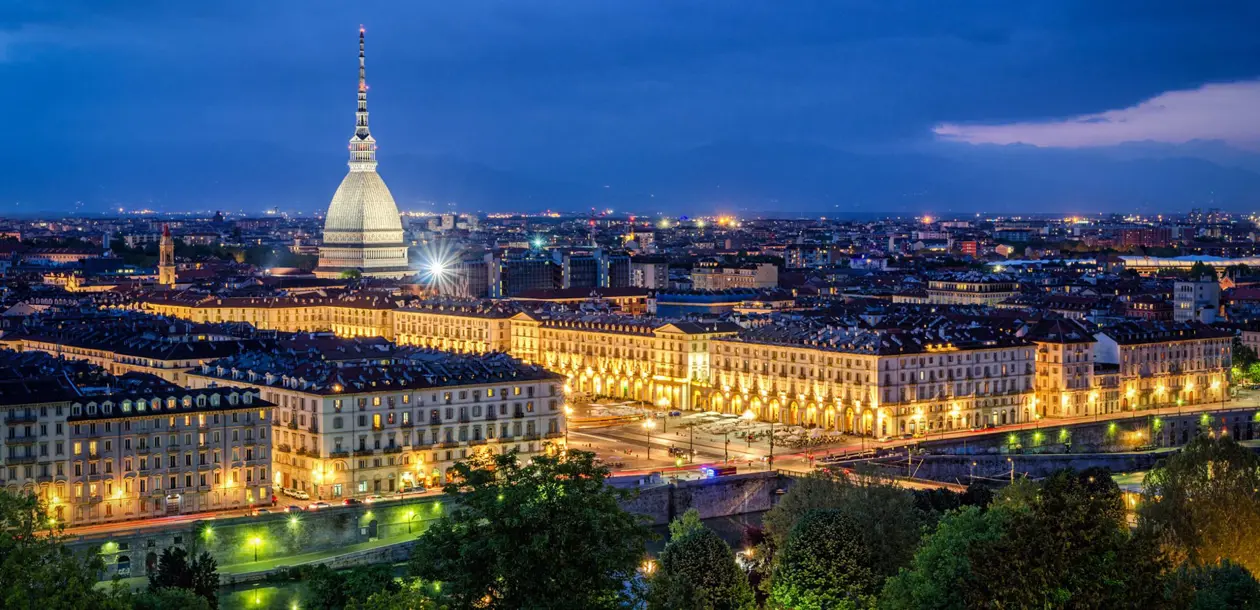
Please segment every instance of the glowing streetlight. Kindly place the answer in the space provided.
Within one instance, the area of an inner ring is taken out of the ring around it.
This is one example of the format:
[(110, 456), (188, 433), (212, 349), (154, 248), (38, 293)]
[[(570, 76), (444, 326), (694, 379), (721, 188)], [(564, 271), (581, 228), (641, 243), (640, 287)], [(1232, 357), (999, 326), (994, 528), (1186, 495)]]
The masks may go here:
[(258, 549), (262, 542), (261, 538), (257, 536), (250, 538), (250, 543), (253, 548), (254, 556), (254, 561), (257, 562), (258, 560)]
[(566, 405), (564, 408), (565, 417), (565, 449), (567, 454), (568, 445), (569, 441), (569, 419), (572, 415), (574, 411), (571, 406)]
[(650, 460), (651, 439), (651, 435), (652, 431), (655, 427), (655, 423), (654, 419), (648, 419), (643, 423), (643, 427), (647, 434), (647, 459)]

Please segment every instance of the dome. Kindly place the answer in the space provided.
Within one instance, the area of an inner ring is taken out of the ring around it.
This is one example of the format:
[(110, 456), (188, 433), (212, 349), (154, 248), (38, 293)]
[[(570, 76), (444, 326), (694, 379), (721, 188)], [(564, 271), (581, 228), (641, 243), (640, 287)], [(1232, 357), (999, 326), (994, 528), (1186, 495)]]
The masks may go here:
[(402, 227), (398, 210), (389, 189), (376, 171), (351, 170), (345, 177), (334, 194), (326, 216), (324, 231), (324, 241), (328, 244), (398, 244), (403, 242)]

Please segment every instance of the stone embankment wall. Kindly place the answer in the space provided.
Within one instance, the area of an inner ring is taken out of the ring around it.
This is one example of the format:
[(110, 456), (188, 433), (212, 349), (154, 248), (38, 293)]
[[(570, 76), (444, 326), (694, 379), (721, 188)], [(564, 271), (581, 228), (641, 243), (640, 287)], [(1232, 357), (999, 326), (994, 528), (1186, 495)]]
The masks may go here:
[[(166, 527), (142, 527), (112, 530), (108, 533), (71, 538), (70, 543), (76, 550), (101, 552), (106, 565), (104, 580), (117, 576), (145, 576), (165, 548), (180, 547), (190, 552), (209, 551), (222, 567), (253, 563), (256, 551), (260, 570), (227, 578), (233, 582), (252, 579), (280, 566), (293, 566), (314, 561), (339, 566), (406, 559), (406, 534), (417, 534), (449, 508), (447, 498), (438, 496), (301, 512), (183, 522)], [(772, 471), (694, 481), (649, 484), (635, 489), (623, 505), (627, 510), (647, 516), (652, 524), (664, 524), (693, 506), (706, 518), (767, 511), (791, 480)], [(352, 550), (330, 557), (308, 557), (314, 554), (380, 539), (397, 537), (401, 543), (362, 551)]]

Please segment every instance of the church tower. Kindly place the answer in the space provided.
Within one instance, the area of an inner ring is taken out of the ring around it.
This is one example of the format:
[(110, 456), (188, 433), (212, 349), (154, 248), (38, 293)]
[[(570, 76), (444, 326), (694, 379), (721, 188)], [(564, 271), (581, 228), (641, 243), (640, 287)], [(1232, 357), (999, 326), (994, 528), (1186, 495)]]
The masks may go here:
[(172, 288), (175, 284), (176, 270), (174, 252), (174, 241), (169, 229), (169, 225), (164, 225), (159, 247), (158, 284)]

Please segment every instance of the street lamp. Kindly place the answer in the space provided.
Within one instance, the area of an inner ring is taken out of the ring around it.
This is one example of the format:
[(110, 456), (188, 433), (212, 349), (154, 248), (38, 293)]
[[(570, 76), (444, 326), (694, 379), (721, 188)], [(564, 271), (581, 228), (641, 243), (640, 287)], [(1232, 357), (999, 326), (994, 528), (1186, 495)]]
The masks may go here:
[(258, 548), (261, 544), (261, 537), (255, 536), (250, 539), (250, 543), (253, 548), (254, 556), (254, 562), (258, 562)]
[(564, 436), (565, 444), (565, 450), (567, 455), (569, 439), (569, 419), (573, 413), (573, 407), (566, 405), (564, 408), (564, 412), (566, 417), (565, 422), (565, 438)]
[(412, 521), (417, 515), (414, 510), (409, 510), (407, 514), (408, 516), (407, 521), (408, 533), (412, 533)]
[(643, 427), (646, 431), (647, 435), (647, 459), (650, 460), (651, 458), (650, 454), (651, 444), (651, 432), (655, 427), (655, 423), (654, 419), (648, 419), (643, 423)]
[(662, 433), (664, 434), (668, 432), (667, 424), (668, 420), (670, 403), (668, 399), (662, 396), (657, 402), (657, 406), (663, 409), (662, 426)]
[(751, 435), (752, 421), (755, 420), (756, 416), (750, 408), (742, 414), (741, 418), (749, 423), (748, 427), (748, 431), (746, 435), (747, 447), (751, 449)]

